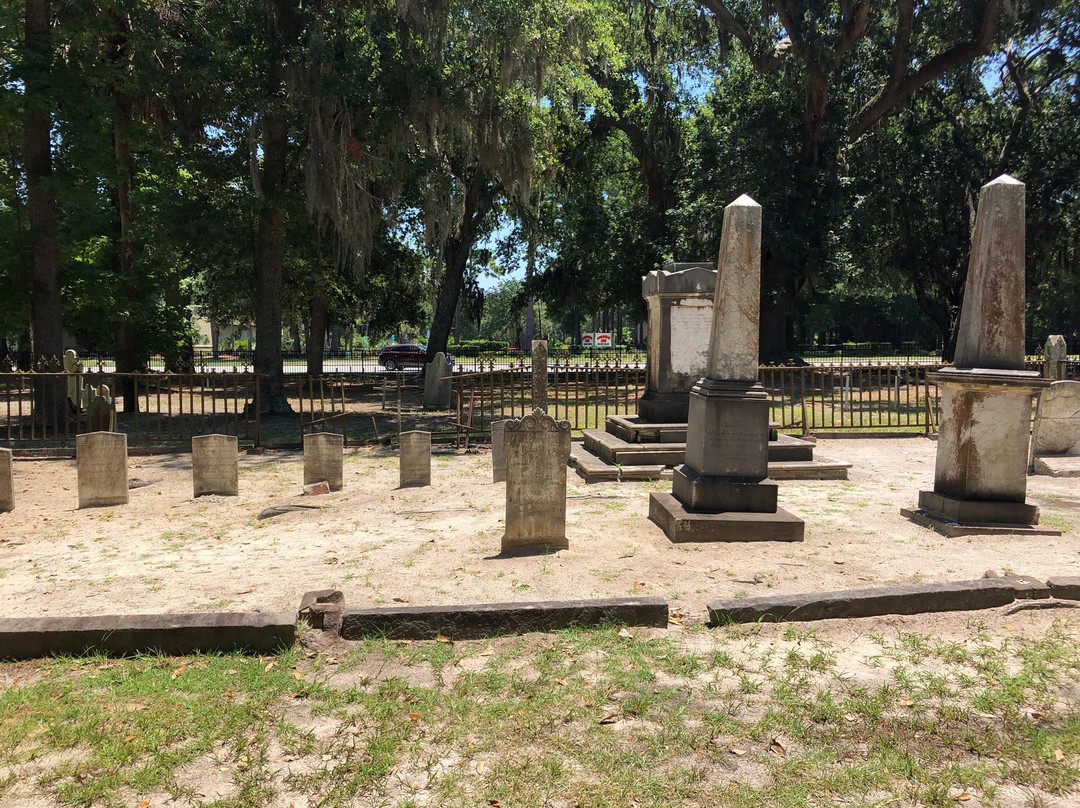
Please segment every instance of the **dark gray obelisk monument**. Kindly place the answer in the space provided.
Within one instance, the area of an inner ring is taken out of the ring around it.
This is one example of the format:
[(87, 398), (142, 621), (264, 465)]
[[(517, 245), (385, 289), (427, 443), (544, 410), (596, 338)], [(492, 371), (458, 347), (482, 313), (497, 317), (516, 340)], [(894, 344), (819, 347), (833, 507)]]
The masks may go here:
[(1025, 184), (1005, 174), (982, 187), (979, 200), (953, 365), (927, 377), (940, 388), (941, 414), (933, 491), (920, 491), (917, 509), (901, 509), (901, 514), (948, 536), (988, 533), (1029, 533), (1058, 535), (1060, 531), (1038, 528), (1039, 508), (1025, 502), (1027, 465), (1033, 394), (1051, 383), (1037, 372), (1025, 370)]
[(800, 541), (805, 530), (802, 520), (777, 507), (777, 484), (768, 478), (769, 399), (758, 379), (761, 207), (745, 194), (726, 207), (713, 302), (713, 317), (706, 376), (693, 385), (690, 396), (685, 463), (674, 471), (672, 494), (651, 494), (650, 516), (674, 542), (737, 541)]

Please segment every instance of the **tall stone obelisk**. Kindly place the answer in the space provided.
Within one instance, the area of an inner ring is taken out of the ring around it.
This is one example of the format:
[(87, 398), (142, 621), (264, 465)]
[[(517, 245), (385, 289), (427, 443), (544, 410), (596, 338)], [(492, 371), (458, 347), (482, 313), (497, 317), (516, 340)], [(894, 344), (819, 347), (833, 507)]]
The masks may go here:
[(725, 208), (713, 308), (713, 316), (706, 375), (693, 386), (690, 396), (685, 463), (674, 471), (672, 494), (651, 494), (650, 519), (659, 524), (672, 541), (723, 541), (802, 540), (804, 529), (803, 521), (777, 507), (777, 486), (768, 477), (769, 399), (758, 378), (761, 206), (744, 194)]
[(948, 536), (984, 533), (1027, 533), (1056, 534), (1060, 531), (1037, 528), (1039, 507), (1025, 503), (1028, 449), (1033, 393), (1049, 384), (1038, 372), (1025, 370), (1025, 184), (1005, 174), (981, 188), (953, 365), (927, 377), (940, 388), (941, 416), (933, 491), (920, 491), (918, 510), (902, 509), (901, 514)]

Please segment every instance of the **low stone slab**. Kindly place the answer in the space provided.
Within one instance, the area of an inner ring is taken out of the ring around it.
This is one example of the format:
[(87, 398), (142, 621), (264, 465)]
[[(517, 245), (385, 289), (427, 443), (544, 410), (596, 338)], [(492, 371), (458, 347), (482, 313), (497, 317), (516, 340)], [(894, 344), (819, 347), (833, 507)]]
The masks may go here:
[(1049, 579), (1047, 582), (1053, 597), (1062, 599), (1073, 600), (1080, 600), (1080, 576), (1066, 576)]
[(245, 651), (267, 653), (290, 646), (295, 640), (296, 614), (226, 613), (14, 618), (0, 619), (0, 659), (25, 659), (57, 654), (79, 655), (94, 652), (122, 655), (158, 652), (172, 656), (200, 652), (222, 652)]
[(920, 509), (901, 508), (900, 515), (919, 525), (929, 528), (949, 538), (973, 535), (1037, 535), (1056, 536), (1061, 535), (1061, 531), (1052, 528), (1018, 524), (969, 523), (952, 520), (939, 514)]
[(1080, 455), (1061, 455), (1059, 456), (1036, 456), (1033, 460), (1033, 469), (1036, 474), (1047, 475), (1053, 477), (1080, 477)]
[(571, 448), (570, 465), (574, 467), (582, 478), (591, 483), (610, 481), (643, 480), (656, 480), (661, 478), (665, 467), (659, 465), (641, 466), (618, 466), (607, 463), (588, 452), (580, 443), (572, 443)]
[(804, 536), (804, 521), (781, 508), (774, 513), (734, 512), (712, 513), (700, 513), (687, 510), (671, 493), (662, 492), (650, 494), (649, 519), (658, 525), (673, 543), (705, 542), (803, 541)]
[(907, 585), (813, 593), (767, 596), (753, 598), (716, 600), (707, 604), (711, 625), (758, 622), (807, 621), (841, 618), (866, 617), (889, 614), (912, 614), (992, 608), (1009, 604), (1017, 598), (1014, 582), (1004, 578), (992, 578), (964, 581)]
[(850, 462), (824, 457), (808, 461), (782, 461), (774, 462), (770, 460), (767, 467), (769, 479), (776, 480), (848, 480), (848, 470), (854, 465)]
[(455, 640), (478, 639), (499, 635), (551, 631), (572, 627), (586, 627), (609, 623), (641, 626), (666, 627), (668, 623), (668, 605), (661, 597), (627, 598), (415, 607), (394, 607), (346, 610), (342, 616), (341, 638), (353, 640), (376, 636), (392, 639), (436, 639), (439, 635)]

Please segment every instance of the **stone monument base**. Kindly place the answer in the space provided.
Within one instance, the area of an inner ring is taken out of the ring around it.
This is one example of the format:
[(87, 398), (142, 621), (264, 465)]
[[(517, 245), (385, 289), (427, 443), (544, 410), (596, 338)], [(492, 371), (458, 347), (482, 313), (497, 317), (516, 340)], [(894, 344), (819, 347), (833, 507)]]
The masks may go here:
[(900, 508), (900, 515), (919, 525), (929, 528), (942, 535), (949, 538), (977, 535), (1014, 535), (1057, 536), (1062, 534), (1060, 530), (1026, 524), (991, 523), (987, 522), (981, 523), (960, 522), (936, 513), (921, 509)]
[(569, 549), (568, 539), (564, 536), (539, 539), (533, 537), (523, 538), (514, 538), (503, 535), (500, 554), (506, 556), (544, 554), (552, 553), (556, 551)]
[(718, 512), (739, 511), (755, 513), (774, 513), (777, 509), (777, 483), (768, 479), (760, 479), (703, 475), (684, 464), (673, 471), (673, 495), (691, 512)]
[(642, 421), (652, 423), (678, 423), (683, 424), (687, 422), (689, 409), (689, 392), (669, 393), (662, 393), (654, 391), (647, 391), (638, 401), (638, 416)]
[(965, 500), (925, 490), (919, 492), (918, 506), (919, 510), (938, 515), (955, 522), (981, 524), (1037, 525), (1039, 518), (1039, 510), (1037, 506), (1021, 502), (988, 501), (982, 500)]
[(802, 541), (804, 537), (804, 521), (779, 507), (772, 513), (748, 512), (699, 513), (687, 510), (672, 493), (652, 493), (650, 497), (649, 518), (661, 528), (672, 542), (740, 542), (763, 541)]

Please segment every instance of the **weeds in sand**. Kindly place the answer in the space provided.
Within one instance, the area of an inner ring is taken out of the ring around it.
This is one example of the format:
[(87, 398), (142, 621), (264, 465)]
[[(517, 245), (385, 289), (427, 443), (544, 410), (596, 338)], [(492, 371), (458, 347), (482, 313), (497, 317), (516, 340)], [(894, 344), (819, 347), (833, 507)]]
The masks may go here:
[(667, 806), (678, 804), (761, 806), (916, 804), (947, 806), (965, 792), (992, 806), (1003, 785), (1023, 789), (1032, 805), (1066, 803), (1080, 781), (1080, 714), (1075, 683), (1080, 679), (1080, 625), (1062, 622), (1035, 639), (977, 632), (955, 642), (915, 633), (870, 638), (857, 666), (811, 628), (784, 626), (741, 626), (667, 634), (614, 627), (464, 643), (369, 640), (344, 649), (255, 660), (239, 656), (41, 661), (16, 667), (21, 680), (0, 693), (0, 774), (0, 803), (29, 789), (70, 805), (129, 805), (153, 794), (193, 799), (192, 772), (208, 767), (226, 779), (222, 806), (260, 806), (305, 797), (309, 805), (486, 805)]

